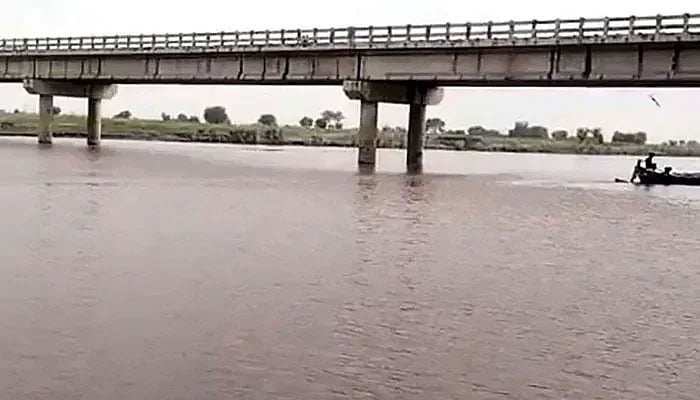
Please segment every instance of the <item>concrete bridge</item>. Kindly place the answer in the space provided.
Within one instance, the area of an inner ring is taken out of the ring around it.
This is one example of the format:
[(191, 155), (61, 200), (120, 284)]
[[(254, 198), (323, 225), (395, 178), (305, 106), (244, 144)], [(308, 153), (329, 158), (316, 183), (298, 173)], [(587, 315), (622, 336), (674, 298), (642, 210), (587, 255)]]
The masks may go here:
[(384, 102), (410, 105), (407, 165), (413, 171), (421, 168), (426, 105), (438, 104), (443, 98), (442, 86), (526, 86), (633, 87), (637, 86), (676, 87), (700, 86), (700, 14), (637, 17), (466, 23), (434, 25), (379, 26), (292, 30), (19, 39), (0, 40), (0, 82), (22, 82), (29, 92), (40, 96), (41, 125), (38, 142), (51, 143), (53, 96), (88, 97), (88, 145), (98, 145), (100, 138), (100, 102), (117, 94), (115, 84), (260, 84), (283, 85), (342, 85), (347, 97), (361, 101), (358, 163), (374, 165), (376, 159), (377, 103)]

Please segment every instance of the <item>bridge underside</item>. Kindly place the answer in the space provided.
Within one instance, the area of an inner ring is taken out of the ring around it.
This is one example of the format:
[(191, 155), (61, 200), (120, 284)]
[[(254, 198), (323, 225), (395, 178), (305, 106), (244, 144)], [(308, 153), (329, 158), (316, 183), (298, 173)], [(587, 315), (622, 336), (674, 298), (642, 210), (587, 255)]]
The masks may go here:
[(388, 51), (384, 50), (342, 51), (317, 51), (303, 54), (260, 52), (256, 53), (163, 55), (159, 54), (46, 56), (0, 55), (0, 82), (17, 82), (27, 78), (137, 84), (335, 85), (347, 80), (388, 81), (406, 83), (423, 83), (443, 86), (604, 87), (667, 86), (700, 86), (700, 43), (670, 43), (632, 44), (497, 48)]

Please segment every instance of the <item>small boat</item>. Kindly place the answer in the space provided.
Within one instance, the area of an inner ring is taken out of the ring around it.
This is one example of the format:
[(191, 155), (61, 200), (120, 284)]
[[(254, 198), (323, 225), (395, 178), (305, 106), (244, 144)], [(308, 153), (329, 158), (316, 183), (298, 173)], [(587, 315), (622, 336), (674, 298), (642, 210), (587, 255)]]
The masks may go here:
[(663, 172), (656, 170), (645, 169), (643, 168), (638, 171), (637, 175), (639, 179), (639, 183), (646, 185), (683, 185), (700, 186), (700, 173), (693, 173), (673, 172), (670, 167), (666, 167)]
[[(634, 168), (633, 175), (629, 182), (634, 182), (636, 177), (642, 185), (681, 185), (700, 186), (700, 173), (680, 172), (673, 171), (672, 167), (665, 167), (663, 171), (658, 170), (653, 162), (655, 155), (652, 151), (645, 160), (638, 160)], [(642, 162), (645, 163), (643, 167)]]

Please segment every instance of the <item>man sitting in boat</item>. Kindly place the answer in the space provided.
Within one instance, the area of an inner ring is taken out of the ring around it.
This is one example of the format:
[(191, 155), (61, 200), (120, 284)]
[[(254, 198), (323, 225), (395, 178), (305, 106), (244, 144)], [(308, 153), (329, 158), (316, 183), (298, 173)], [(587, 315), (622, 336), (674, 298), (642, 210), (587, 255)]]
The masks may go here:
[(657, 164), (653, 162), (653, 158), (654, 158), (656, 154), (654, 152), (650, 152), (645, 160), (645, 169), (655, 171), (657, 168)]

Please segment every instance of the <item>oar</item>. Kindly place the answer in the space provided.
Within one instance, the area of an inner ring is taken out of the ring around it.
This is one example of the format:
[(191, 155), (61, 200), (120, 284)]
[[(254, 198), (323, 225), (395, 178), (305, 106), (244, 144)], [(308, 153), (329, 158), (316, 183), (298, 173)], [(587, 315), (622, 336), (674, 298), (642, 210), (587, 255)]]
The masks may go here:
[(614, 182), (617, 183), (630, 183), (629, 180), (619, 178), (615, 178)]

